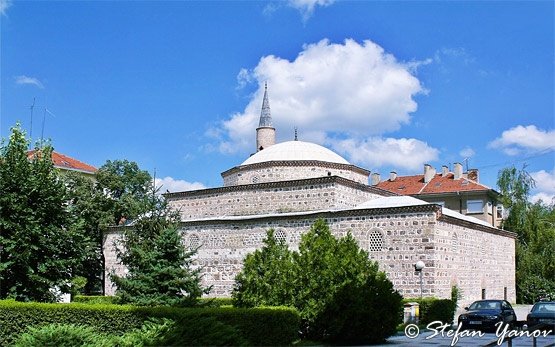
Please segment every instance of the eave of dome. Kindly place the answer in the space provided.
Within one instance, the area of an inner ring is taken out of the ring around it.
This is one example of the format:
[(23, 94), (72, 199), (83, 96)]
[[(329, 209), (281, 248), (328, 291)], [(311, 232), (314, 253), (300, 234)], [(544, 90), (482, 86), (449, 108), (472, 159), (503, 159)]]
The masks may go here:
[(300, 141), (289, 141), (274, 145), (256, 153), (243, 162), (240, 166), (265, 162), (278, 161), (318, 161), (349, 165), (350, 163), (341, 156), (322, 146), (312, 143)]

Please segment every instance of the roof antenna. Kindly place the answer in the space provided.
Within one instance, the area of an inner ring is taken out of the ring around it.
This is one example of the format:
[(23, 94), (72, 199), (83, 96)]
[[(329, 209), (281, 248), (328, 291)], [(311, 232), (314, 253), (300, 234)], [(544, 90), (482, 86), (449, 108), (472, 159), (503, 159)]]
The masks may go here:
[(44, 131), (45, 125), (46, 113), (50, 114), (51, 116), (55, 117), (55, 116), (52, 112), (51, 113), (45, 105), (44, 109), (42, 125), (41, 133), (41, 137), (40, 144), (42, 149), (43, 145)]
[(298, 141), (298, 129), (295, 125), (294, 132), (294, 141)]
[(468, 162), (470, 158), (471, 157), (467, 157), (462, 160), (465, 162), (466, 169), (466, 172), (468, 172)]
[(32, 138), (33, 122), (33, 112), (35, 105), (35, 98), (33, 98), (33, 104), (29, 107), (30, 109), (30, 136), (32, 142)]

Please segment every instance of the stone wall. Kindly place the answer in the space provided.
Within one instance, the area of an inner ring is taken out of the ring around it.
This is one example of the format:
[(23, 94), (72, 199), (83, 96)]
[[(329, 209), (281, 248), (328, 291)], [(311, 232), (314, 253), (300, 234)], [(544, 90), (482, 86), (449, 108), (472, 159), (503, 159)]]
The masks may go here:
[(372, 191), (373, 187), (363, 186), (335, 177), (327, 177), (318, 179), (283, 182), (276, 182), (236, 187), (216, 188), (165, 195), (172, 209), (179, 210), (183, 221), (213, 217), (232, 216), (240, 216), (321, 210), (337, 208), (353, 207), (361, 203), (380, 196)]
[(339, 176), (363, 184), (368, 184), (368, 172), (352, 165), (308, 161), (291, 163), (287, 162), (268, 162), (237, 167), (222, 173), (225, 187), (238, 185), (269, 182), (295, 180), (331, 176)]
[[(184, 222), (181, 229), (185, 246), (201, 246), (194, 265), (202, 267), (204, 284), (214, 286), (210, 296), (227, 297), (232, 291), (235, 275), (240, 271), (244, 257), (261, 246), (267, 230), (271, 228), (276, 229), (276, 237), (285, 239), (292, 249), (297, 249), (302, 233), (306, 232), (318, 217), (325, 217), (334, 235), (343, 236), (350, 231), (365, 250), (369, 251), (370, 257), (378, 262), (381, 270), (385, 271), (397, 290), (405, 297), (418, 297), (420, 293), (419, 275), (414, 270), (414, 264), (419, 260), (425, 261), (426, 267), (423, 271), (423, 297), (449, 298), (452, 284), (457, 284), (462, 290), (465, 303), (481, 298), (481, 289), (485, 288), (488, 298), (503, 298), (505, 286), (509, 301), (515, 302), (514, 259), (514, 238), (494, 233), (495, 229), (481, 230), (457, 224), (458, 221), (438, 219), (439, 212), (430, 206), (421, 206), (417, 212), (412, 208), (378, 209), (353, 211), (349, 210), (321, 214), (285, 215), (268, 218), (237, 218), (228, 220)], [(115, 263), (110, 245), (116, 234), (108, 233), (106, 239), (105, 247), (107, 268), (113, 267)], [(123, 267), (115, 265), (116, 272), (123, 273)], [(107, 293), (112, 293), (107, 287)]]
[(461, 303), (463, 307), (475, 300), (481, 299), (483, 294), (485, 298), (496, 299), (505, 299), (511, 302), (516, 302), (515, 261), (515, 239), (511, 237), (505, 237), (491, 233), (465, 227), (441, 220), (436, 229), (435, 256), (435, 284), (439, 295), (446, 296), (450, 293), (452, 285), (457, 285), (461, 290), (463, 296)]

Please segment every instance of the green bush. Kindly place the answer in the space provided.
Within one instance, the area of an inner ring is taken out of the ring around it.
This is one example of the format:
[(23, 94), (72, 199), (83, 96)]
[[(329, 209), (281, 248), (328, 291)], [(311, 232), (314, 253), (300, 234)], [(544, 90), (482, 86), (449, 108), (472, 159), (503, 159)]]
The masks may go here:
[(103, 296), (101, 295), (97, 296), (93, 296), (77, 295), (72, 298), (72, 302), (78, 303), (91, 304), (115, 304), (116, 302), (117, 297), (113, 296)]
[[(143, 324), (152, 319), (170, 319), (178, 325), (183, 321), (182, 332), (173, 329), (170, 336), (180, 336), (184, 339), (191, 338), (175, 344), (185, 345), (190, 341), (194, 341), (194, 334), (201, 333), (215, 340), (203, 340), (202, 344), (211, 345), (225, 344), (235, 340), (237, 344), (252, 345), (285, 345), (290, 344), (297, 338), (300, 321), (299, 315), (296, 310), (284, 307), (241, 309), (229, 307), (219, 308), (183, 308), (161, 307), (136, 307), (124, 305), (92, 304), (73, 303), (69, 304), (24, 303), (11, 301), (0, 301), (0, 346), (9, 346), (13, 344), (18, 336), (25, 332), (28, 327), (41, 327), (52, 323), (69, 324), (76, 324), (93, 327), (99, 332), (109, 335), (119, 336), (142, 329)], [(218, 328), (231, 333), (229, 340), (217, 332)], [(210, 323), (216, 327), (210, 330)], [(187, 325), (192, 328), (187, 330)], [(215, 320), (207, 323), (211, 319)], [(201, 322), (195, 325), (197, 321)]]
[(302, 235), (298, 251), (290, 251), (285, 243), (276, 241), (272, 229), (268, 231), (263, 247), (245, 258), (242, 271), (237, 275), (233, 293), (234, 305), (238, 307), (250, 307), (268, 305), (284, 305), (298, 308), (302, 320), (301, 331), (302, 338), (344, 344), (357, 344), (381, 342), (396, 332), (396, 327), (400, 322), (401, 302), (402, 298), (383, 272), (379, 271), (378, 264), (370, 259), (368, 253), (360, 248), (357, 242), (351, 234), (339, 239), (332, 234), (325, 220), (320, 219), (313, 224), (309, 232)]
[(93, 328), (89, 327), (70, 324), (52, 324), (36, 328), (31, 327), (16, 340), (15, 347), (71, 347), (80, 346), (95, 347), (106, 346), (107, 341), (105, 337), (98, 334)]
[(410, 302), (415, 302), (419, 303), (419, 323), (422, 325), (426, 325), (432, 322), (437, 321), (442, 321), (440, 322), (451, 324), (453, 321), (456, 308), (456, 304), (452, 300), (448, 299), (429, 298), (417, 299), (410, 298), (403, 300), (403, 304)]
[(199, 301), (199, 306), (204, 307), (218, 307), (229, 306), (233, 306), (233, 299), (231, 298), (201, 298)]

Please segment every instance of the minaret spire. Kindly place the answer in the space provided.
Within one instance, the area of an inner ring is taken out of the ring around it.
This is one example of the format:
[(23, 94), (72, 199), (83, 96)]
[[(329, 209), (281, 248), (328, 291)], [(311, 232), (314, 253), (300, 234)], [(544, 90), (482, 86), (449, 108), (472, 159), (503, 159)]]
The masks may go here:
[(259, 123), (259, 127), (272, 127), (272, 121), (270, 107), (269, 100), (268, 96), (267, 83), (265, 83), (265, 89), (264, 93), (262, 106), (260, 119)]
[(265, 87), (260, 118), (258, 128), (256, 129), (256, 133), (257, 151), (262, 150), (270, 146), (275, 144), (275, 128), (273, 127), (269, 101), (267, 83), (265, 83)]

